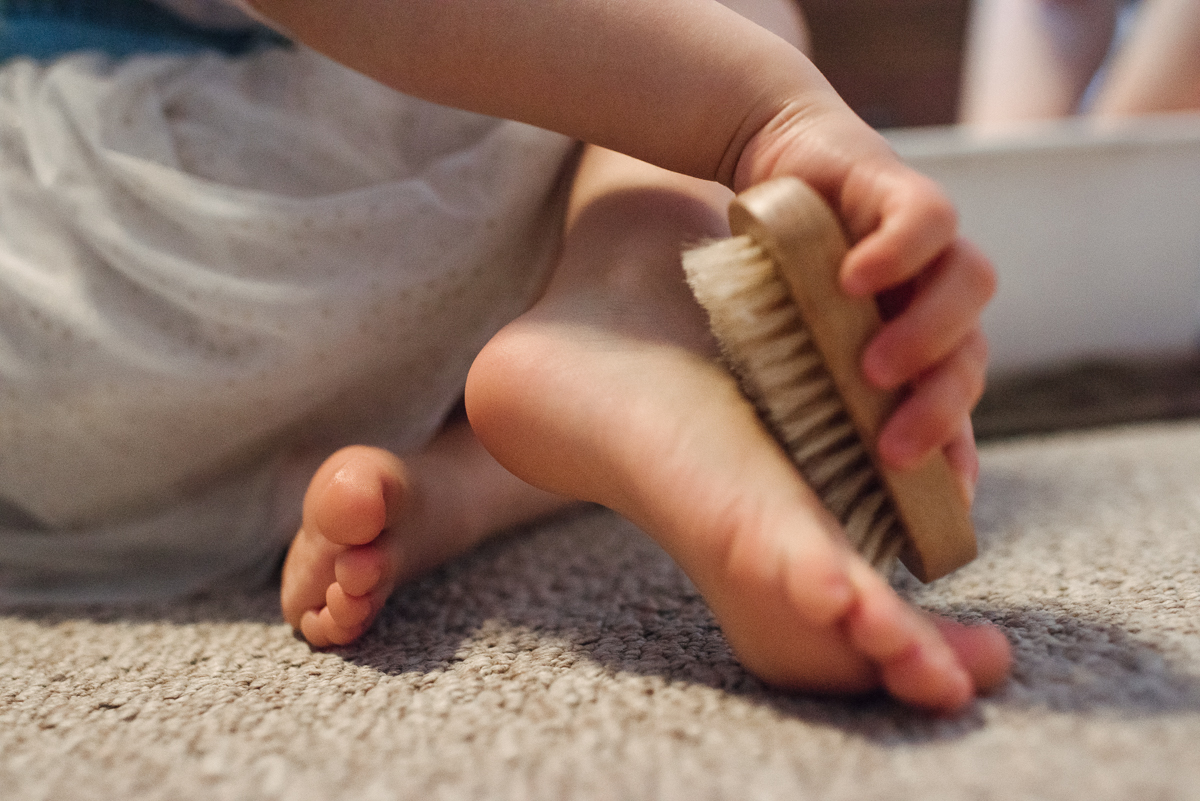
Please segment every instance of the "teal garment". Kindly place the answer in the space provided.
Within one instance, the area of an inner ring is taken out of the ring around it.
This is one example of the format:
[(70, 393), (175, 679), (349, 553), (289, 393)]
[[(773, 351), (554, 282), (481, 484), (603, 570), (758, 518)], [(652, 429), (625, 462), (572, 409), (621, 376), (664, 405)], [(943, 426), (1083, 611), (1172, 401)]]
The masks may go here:
[(97, 50), (118, 58), (138, 53), (184, 53), (208, 50), (239, 54), (259, 47), (282, 44), (286, 40), (260, 25), (238, 30), (215, 30), (193, 24), (146, 0), (0, 0), (0, 61), (21, 55), (44, 61), (76, 51)]

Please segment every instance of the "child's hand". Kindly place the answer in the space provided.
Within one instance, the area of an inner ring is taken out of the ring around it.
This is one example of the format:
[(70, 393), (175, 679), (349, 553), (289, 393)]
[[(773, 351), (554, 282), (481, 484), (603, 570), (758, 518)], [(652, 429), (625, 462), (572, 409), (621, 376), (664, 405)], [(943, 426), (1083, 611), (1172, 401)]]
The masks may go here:
[[(913, 467), (941, 447), (971, 493), (979, 467), (968, 415), (983, 391), (987, 350), (979, 315), (996, 289), (996, 274), (984, 254), (957, 234), (957, 214), (937, 184), (903, 165), (876, 133), (847, 121), (843, 115), (825, 115), (815, 124), (810, 111), (807, 119), (765, 129), (745, 151), (738, 173), (750, 183), (785, 174), (799, 175), (820, 190), (837, 210), (853, 244), (841, 271), (843, 288), (854, 296), (876, 296), (886, 323), (864, 353), (862, 367), (868, 381), (884, 389), (905, 388), (905, 397), (880, 434), (879, 447), (882, 458), (898, 468)], [(754, 170), (756, 164), (768, 164), (768, 170)]]
[[(973, 245), (957, 237), (913, 278), (879, 295), (887, 322), (864, 353), (862, 367), (869, 382), (890, 390), (908, 385), (907, 396), (880, 433), (879, 450), (885, 460), (898, 467), (912, 467), (941, 446), (961, 477), (970, 496), (979, 469), (969, 416), (983, 391), (988, 347), (979, 323), (980, 312), (995, 291), (995, 274), (986, 258)], [(847, 260), (847, 277), (860, 262)]]

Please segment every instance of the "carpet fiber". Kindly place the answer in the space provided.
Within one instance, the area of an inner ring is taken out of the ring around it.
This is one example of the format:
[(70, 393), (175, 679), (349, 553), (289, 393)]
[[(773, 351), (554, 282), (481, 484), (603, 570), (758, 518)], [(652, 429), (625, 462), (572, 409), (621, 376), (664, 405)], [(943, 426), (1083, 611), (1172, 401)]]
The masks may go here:
[(766, 690), (737, 665), (699, 597), (669, 559), (633, 527), (603, 509), (590, 509), (492, 544), (401, 592), (359, 646), (314, 653), (278, 620), (274, 590), (132, 608), (0, 610), (0, 798), (9, 799), (597, 799), (1080, 799), (1200, 799), (1200, 420), (1008, 439), (986, 445), (976, 515), (982, 551), (978, 561), (927, 588), (901, 578), (902, 590), (924, 607), (967, 621), (990, 620), (1002, 626), (1015, 647), (1016, 669), (1008, 685), (955, 719), (931, 719), (879, 697), (828, 701)]

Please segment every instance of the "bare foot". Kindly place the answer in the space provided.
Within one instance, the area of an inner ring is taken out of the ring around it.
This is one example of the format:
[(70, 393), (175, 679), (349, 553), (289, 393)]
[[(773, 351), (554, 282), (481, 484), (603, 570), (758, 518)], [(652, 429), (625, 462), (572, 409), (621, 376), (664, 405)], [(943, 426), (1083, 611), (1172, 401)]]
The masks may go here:
[(678, 243), (723, 233), (723, 222), (709, 198), (687, 199), (648, 188), (630, 191), (589, 204), (574, 220), (560, 266), (543, 300), (493, 339), (474, 364), (467, 387), (468, 416), (480, 440), (511, 472), (549, 491), (607, 505), (641, 526), (680, 564), (709, 603), (735, 653), (749, 670), (776, 687), (848, 694), (883, 687), (900, 700), (933, 710), (955, 710), (1007, 675), (1008, 641), (993, 627), (970, 628), (934, 619), (904, 603), (880, 576), (847, 547), (837, 525), (764, 430), (726, 372), (715, 364), (705, 322), (684, 284), (678, 257)]
[(360, 637), (369, 627), (395, 587), (471, 549), (492, 534), (564, 507), (569, 501), (531, 487), (502, 469), (479, 444), (465, 422), (448, 427), (422, 452), (406, 460), (378, 448), (351, 446), (335, 453), (315, 472), (304, 498), (302, 524), (293, 541), (283, 569), (281, 602), (284, 618), (314, 646), (344, 645)]

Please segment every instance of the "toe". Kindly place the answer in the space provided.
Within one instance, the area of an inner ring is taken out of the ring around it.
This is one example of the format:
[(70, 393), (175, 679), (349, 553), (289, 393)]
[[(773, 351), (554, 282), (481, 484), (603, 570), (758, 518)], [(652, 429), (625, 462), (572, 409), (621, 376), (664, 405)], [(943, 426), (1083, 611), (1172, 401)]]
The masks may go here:
[(352, 446), (338, 451), (325, 462), (315, 475), (304, 502), (304, 517), (329, 541), (343, 545), (362, 545), (375, 539), (388, 524), (389, 511), (401, 507), (407, 479), (403, 463), (395, 456), (381, 449), (362, 446)]
[(282, 573), (280, 593), (281, 610), (286, 621), (299, 631), (302, 617), (307, 611), (320, 609), (325, 603), (326, 588), (335, 580), (333, 565), (338, 547), (302, 528), (298, 533), (289, 549)]
[(1012, 660), (1011, 647), (1007, 638), (998, 628), (989, 624), (968, 626), (943, 618), (936, 618), (934, 623), (949, 646), (955, 653), (959, 661), (970, 675), (978, 692), (988, 692), (996, 689), (1005, 682), (1011, 670)]
[(811, 625), (818, 627), (833, 626), (854, 607), (856, 592), (848, 573), (848, 552), (829, 537), (792, 538), (786, 547), (790, 551), (786, 557), (787, 570), (785, 585), (789, 602), (797, 614)]
[(315, 648), (348, 645), (357, 639), (366, 631), (373, 619), (376, 610), (371, 598), (347, 596), (336, 584), (331, 584), (326, 594), (328, 603), (318, 610), (307, 610), (302, 616), (299, 629), (303, 637)]
[(945, 646), (927, 641), (917, 641), (904, 651), (881, 663), (881, 675), (884, 686), (893, 697), (914, 706), (935, 711), (954, 712), (969, 704), (974, 697), (974, 686), (971, 678)]
[(856, 648), (878, 665), (883, 686), (897, 699), (916, 706), (941, 711), (954, 711), (969, 703), (974, 695), (974, 681), (930, 618), (905, 604), (876, 572), (864, 564), (852, 566), (853, 579), (859, 590), (859, 601), (846, 619), (847, 631)]
[(370, 596), (354, 596), (348, 594), (336, 583), (329, 587), (326, 596), (327, 602), (325, 612), (333, 628), (326, 633), (335, 644), (345, 645), (360, 637), (367, 629), (374, 618), (375, 607)]
[(297, 627), (304, 639), (314, 648), (324, 648), (333, 644), (332, 640), (327, 636), (328, 620), (327, 612), (323, 609), (311, 609), (304, 612)]
[(310, 611), (305, 613), (301, 626), (301, 632), (310, 645), (317, 648), (346, 645), (352, 642), (358, 636), (357, 632), (344, 630), (334, 622), (328, 608), (323, 608), (318, 611)]
[(385, 550), (376, 543), (350, 548), (338, 555), (334, 563), (334, 571), (337, 583), (344, 592), (351, 596), (367, 596), (377, 589), (384, 580), (387, 570)]

